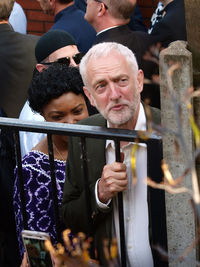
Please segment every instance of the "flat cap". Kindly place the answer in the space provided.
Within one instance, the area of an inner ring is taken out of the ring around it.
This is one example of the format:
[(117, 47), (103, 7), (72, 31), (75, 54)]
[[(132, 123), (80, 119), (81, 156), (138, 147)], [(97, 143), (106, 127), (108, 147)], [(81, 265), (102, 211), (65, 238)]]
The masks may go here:
[(76, 45), (75, 41), (71, 35), (65, 31), (61, 30), (50, 30), (41, 36), (41, 37), (38, 41), (35, 48), (35, 56), (38, 63), (42, 62), (45, 58), (47, 58), (50, 54), (59, 49), (66, 46), (71, 45)]

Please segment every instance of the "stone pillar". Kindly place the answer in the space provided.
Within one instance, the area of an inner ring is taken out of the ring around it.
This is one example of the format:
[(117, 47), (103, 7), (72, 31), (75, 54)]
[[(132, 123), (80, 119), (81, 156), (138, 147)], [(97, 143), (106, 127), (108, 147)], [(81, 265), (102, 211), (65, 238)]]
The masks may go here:
[[(184, 172), (187, 166), (187, 159), (192, 159), (193, 155), (193, 142), (192, 131), (188, 120), (189, 116), (185, 103), (181, 100), (187, 90), (192, 84), (192, 55), (186, 48), (186, 43), (182, 41), (177, 41), (170, 44), (168, 48), (163, 50), (160, 55), (160, 67), (161, 89), (161, 113), (162, 125), (168, 129), (175, 131), (178, 131), (178, 123), (176, 117), (175, 107), (168, 91), (169, 86), (168, 84), (167, 71), (173, 62), (181, 64), (179, 68), (175, 70), (171, 78), (171, 82), (174, 92), (174, 96), (180, 104), (182, 114), (181, 115), (181, 126), (182, 132), (187, 148), (187, 153), (181, 146), (178, 155), (175, 146), (175, 137), (171, 134), (165, 134), (163, 137), (163, 148), (164, 158), (174, 178), (180, 177)], [(173, 257), (181, 254), (191, 245), (195, 238), (195, 221), (192, 208), (189, 202), (191, 197), (188, 193), (172, 194), (166, 193), (167, 228), (168, 234), (168, 249), (170, 258), (169, 263), (169, 267), (181, 267), (196, 266), (195, 262), (196, 258), (196, 251), (194, 247), (185, 260), (175, 262), (173, 261)], [(192, 186), (191, 174), (190, 173), (184, 177), (184, 180), (181, 185), (186, 187), (191, 190)]]

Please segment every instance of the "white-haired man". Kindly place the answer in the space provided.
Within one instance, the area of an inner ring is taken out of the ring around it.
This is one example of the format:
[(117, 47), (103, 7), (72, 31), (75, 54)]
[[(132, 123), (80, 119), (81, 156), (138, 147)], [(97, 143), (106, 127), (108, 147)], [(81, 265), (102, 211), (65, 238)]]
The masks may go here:
[[(151, 149), (139, 143), (136, 155), (136, 166), (137, 184), (132, 184), (131, 153), (134, 143), (120, 142), (121, 151), (123, 155), (123, 163), (115, 162), (114, 142), (110, 140), (87, 139), (86, 147), (88, 163), (88, 179), (91, 192), (91, 214), (87, 214), (86, 194), (84, 190), (84, 181), (83, 172), (81, 168), (81, 145), (78, 137), (72, 137), (69, 142), (69, 150), (66, 173), (66, 179), (63, 196), (62, 215), (67, 227), (71, 228), (73, 232), (83, 231), (87, 233), (92, 232), (88, 225), (88, 216), (93, 219), (94, 233), (94, 243), (97, 249), (97, 257), (102, 265), (106, 266), (103, 250), (102, 239), (107, 238), (112, 239), (115, 235), (119, 241), (118, 214), (118, 205), (116, 197), (119, 192), (123, 192), (123, 197), (126, 249), (127, 266), (141, 266), (145, 267), (156, 266), (166, 266), (152, 249), (152, 244), (157, 244), (166, 247), (166, 234), (164, 195), (158, 191), (147, 190), (147, 186), (143, 180), (148, 176), (161, 180), (162, 174), (160, 170), (161, 154), (161, 146)], [(143, 130), (147, 130), (147, 119), (144, 107), (140, 101), (140, 93), (143, 87), (143, 72), (138, 67), (134, 54), (126, 47), (120, 44), (107, 42), (93, 46), (83, 58), (80, 65), (80, 71), (85, 85), (84, 90), (91, 103), (99, 110), (99, 114), (82, 121), (81, 124), (100, 126), (110, 128)], [(160, 123), (159, 111), (151, 109), (153, 123)]]

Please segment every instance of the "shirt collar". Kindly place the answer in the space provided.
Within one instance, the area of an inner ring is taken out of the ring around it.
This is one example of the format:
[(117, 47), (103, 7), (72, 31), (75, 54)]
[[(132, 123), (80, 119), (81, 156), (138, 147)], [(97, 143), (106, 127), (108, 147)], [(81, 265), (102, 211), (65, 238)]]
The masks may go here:
[(119, 27), (119, 25), (115, 26), (113, 26), (105, 29), (97, 33), (96, 36), (98, 36), (98, 35), (111, 29)]
[(146, 131), (146, 118), (143, 105), (140, 103), (140, 108), (137, 121), (136, 125), (134, 130)]

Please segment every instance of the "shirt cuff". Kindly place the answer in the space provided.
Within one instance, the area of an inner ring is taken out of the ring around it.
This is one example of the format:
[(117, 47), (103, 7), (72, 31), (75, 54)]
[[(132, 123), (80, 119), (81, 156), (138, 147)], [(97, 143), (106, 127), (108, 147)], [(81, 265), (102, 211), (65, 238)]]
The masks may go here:
[(102, 209), (109, 209), (110, 208), (109, 205), (111, 201), (111, 199), (109, 200), (108, 201), (106, 204), (101, 202), (100, 201), (98, 197), (98, 183), (100, 179), (98, 179), (95, 185), (95, 196), (96, 202), (98, 207)]

